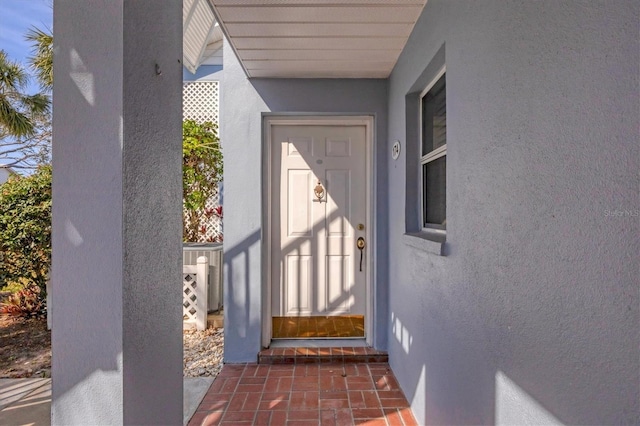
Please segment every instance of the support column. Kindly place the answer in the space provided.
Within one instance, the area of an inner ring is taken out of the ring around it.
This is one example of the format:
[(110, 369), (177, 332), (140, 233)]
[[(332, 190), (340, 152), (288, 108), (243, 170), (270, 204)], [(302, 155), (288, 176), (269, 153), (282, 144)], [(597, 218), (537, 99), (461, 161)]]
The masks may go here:
[(182, 338), (181, 253), (182, 211), (181, 158), (182, 0), (96, 1), (56, 0), (54, 7), (54, 60), (53, 224), (52, 295), (53, 313), (52, 424), (182, 424)]

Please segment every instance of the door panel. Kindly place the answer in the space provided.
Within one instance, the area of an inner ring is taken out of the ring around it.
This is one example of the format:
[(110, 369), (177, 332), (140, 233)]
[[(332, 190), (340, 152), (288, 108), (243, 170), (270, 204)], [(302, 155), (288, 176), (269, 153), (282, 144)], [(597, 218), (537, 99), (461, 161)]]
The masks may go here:
[[(365, 313), (366, 269), (360, 270), (360, 254), (355, 239), (366, 234), (358, 228), (358, 224), (365, 224), (367, 199), (365, 144), (366, 132), (364, 125), (338, 125), (326, 126), (304, 125), (275, 125), (271, 127), (272, 153), (272, 234), (271, 245), (272, 311), (274, 316), (324, 316)], [(325, 191), (319, 199), (314, 191), (317, 187)]]

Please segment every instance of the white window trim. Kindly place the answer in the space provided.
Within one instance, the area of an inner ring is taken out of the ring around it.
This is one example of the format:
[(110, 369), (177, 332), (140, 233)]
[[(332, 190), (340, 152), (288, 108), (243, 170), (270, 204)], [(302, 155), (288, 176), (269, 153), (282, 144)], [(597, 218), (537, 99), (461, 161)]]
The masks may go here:
[[(426, 206), (423, 169), (424, 165), (439, 158), (446, 156), (447, 150), (447, 144), (444, 145), (437, 148), (424, 155), (421, 156), (419, 168), (420, 182), (420, 215), (421, 227), (424, 232), (433, 233), (446, 236), (446, 229), (444, 229), (438, 225), (425, 223), (425, 204)], [(433, 87), (446, 72), (446, 66), (443, 66), (436, 75), (420, 94), (419, 99), (420, 110), (419, 119), (419, 145), (420, 153), (422, 153), (423, 131), (422, 99)]]

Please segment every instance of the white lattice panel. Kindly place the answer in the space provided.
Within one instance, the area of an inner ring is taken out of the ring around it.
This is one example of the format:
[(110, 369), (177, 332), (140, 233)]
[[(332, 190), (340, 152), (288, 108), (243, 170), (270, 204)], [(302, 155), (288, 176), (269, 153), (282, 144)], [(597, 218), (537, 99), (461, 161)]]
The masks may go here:
[[(223, 216), (219, 193), (220, 186), (216, 186), (212, 195), (207, 201), (205, 205), (205, 211), (199, 224), (198, 229), (199, 229), (197, 241), (189, 241), (192, 242), (223, 242)], [(186, 214), (184, 217), (186, 221)]]
[[(219, 125), (219, 81), (207, 81), (199, 82), (183, 82), (183, 119), (192, 119), (199, 123), (210, 121)], [(204, 215), (199, 225), (198, 241), (192, 242), (221, 242), (223, 237), (222, 222), (222, 215), (217, 213), (220, 206), (218, 188), (215, 188), (215, 192), (206, 203), (205, 210), (210, 214)]]
[(196, 288), (198, 284), (197, 281), (197, 275), (193, 273), (185, 273), (183, 276), (183, 316), (184, 320), (195, 322), (197, 317), (197, 303)]
[(218, 81), (206, 81), (202, 82), (183, 82), (183, 119), (192, 119), (199, 123), (210, 121), (217, 124), (219, 123), (219, 85)]

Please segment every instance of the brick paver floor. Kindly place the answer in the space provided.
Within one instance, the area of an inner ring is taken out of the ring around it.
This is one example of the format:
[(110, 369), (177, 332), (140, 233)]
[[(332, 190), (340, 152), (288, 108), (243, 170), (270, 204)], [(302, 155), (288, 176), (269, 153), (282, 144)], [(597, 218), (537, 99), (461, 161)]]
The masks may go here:
[(345, 426), (350, 425), (375, 425), (400, 426), (417, 425), (404, 395), (387, 363), (264, 365), (253, 364), (225, 365), (211, 386), (190, 422), (188, 426), (223, 425), (274, 425), (278, 426), (327, 425)]

